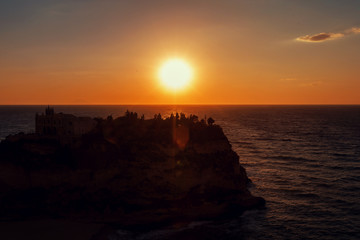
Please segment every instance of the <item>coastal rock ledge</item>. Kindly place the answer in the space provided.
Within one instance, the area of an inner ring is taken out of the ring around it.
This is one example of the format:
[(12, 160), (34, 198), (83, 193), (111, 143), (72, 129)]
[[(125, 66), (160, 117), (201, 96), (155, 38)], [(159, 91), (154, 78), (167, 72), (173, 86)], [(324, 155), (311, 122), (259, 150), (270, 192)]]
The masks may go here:
[(239, 163), (239, 157), (233, 150), (221, 127), (213, 123), (212, 119), (207, 123), (193, 115), (186, 117), (182, 114), (163, 119), (159, 114), (152, 119), (138, 118), (136, 113), (128, 113), (124, 116), (114, 119), (110, 116), (106, 119), (95, 118), (96, 127), (89, 132), (80, 136), (73, 136), (30, 134), (19, 134), (7, 137), (0, 145), (0, 219), (5, 220), (39, 217), (57, 217), (109, 223), (115, 223), (127, 226), (166, 224), (204, 219), (211, 219), (238, 215), (248, 209), (265, 207), (265, 199), (252, 196), (247, 187), (249, 180), (244, 169)]

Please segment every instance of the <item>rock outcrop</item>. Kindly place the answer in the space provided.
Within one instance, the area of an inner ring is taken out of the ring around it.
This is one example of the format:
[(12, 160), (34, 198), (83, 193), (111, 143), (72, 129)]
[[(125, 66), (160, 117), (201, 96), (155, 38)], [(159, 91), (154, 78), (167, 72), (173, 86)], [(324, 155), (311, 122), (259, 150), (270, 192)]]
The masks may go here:
[(239, 157), (232, 149), (220, 126), (198, 121), (197, 117), (172, 117), (165, 119), (158, 117), (150, 120), (138, 119), (137, 115), (128, 113), (125, 117), (114, 119), (97, 119), (98, 125), (93, 131), (78, 138), (66, 141), (60, 140), (53, 136), (22, 135), (17, 137), (10, 137), (0, 143), (0, 218), (5, 219), (39, 216), (56, 216), (81, 219), (87, 219), (105, 222), (115, 222), (128, 226), (154, 224), (212, 218), (238, 214), (247, 209), (261, 207), (265, 204), (264, 198), (252, 196), (247, 188), (248, 179), (245, 170), (239, 163)]

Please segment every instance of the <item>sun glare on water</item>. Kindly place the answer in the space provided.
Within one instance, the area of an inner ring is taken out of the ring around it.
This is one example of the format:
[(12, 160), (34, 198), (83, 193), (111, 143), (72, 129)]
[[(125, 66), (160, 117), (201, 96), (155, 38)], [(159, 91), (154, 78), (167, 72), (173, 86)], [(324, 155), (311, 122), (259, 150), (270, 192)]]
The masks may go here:
[(187, 87), (190, 83), (193, 76), (193, 72), (189, 64), (184, 61), (185, 60), (177, 59), (170, 59), (165, 62), (161, 67), (159, 73), (159, 77), (163, 86), (167, 89), (173, 91), (178, 91), (182, 90)]

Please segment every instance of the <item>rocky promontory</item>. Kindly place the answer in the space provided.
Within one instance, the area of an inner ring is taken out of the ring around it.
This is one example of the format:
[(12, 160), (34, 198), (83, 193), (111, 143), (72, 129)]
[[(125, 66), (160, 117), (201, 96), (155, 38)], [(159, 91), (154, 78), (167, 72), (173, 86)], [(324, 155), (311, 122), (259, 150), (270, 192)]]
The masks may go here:
[(220, 126), (216, 125), (211, 118), (207, 121), (199, 120), (197, 116), (173, 115), (165, 119), (158, 115), (151, 119), (138, 118), (136, 113), (127, 112), (125, 116), (114, 119), (110, 116), (106, 119), (96, 118), (96, 127), (88, 133), (75, 137), (51, 135), (25, 134), (10, 136), (0, 144), (0, 218), (4, 220), (47, 216), (76, 219), (83, 219), (107, 223), (114, 222), (126, 226), (149, 225), (223, 217), (239, 214), (245, 210), (265, 206), (264, 198), (252, 196), (246, 187), (249, 181), (244, 168), (239, 164), (239, 157), (232, 149)]

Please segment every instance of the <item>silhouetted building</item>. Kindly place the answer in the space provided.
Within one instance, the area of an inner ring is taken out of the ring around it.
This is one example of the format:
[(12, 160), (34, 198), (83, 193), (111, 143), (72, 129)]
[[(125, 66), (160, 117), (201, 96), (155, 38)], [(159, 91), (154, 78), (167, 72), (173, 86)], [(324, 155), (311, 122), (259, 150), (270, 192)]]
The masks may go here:
[(46, 135), (69, 136), (79, 136), (88, 132), (92, 130), (96, 126), (97, 122), (89, 117), (77, 117), (71, 114), (55, 113), (53, 108), (51, 108), (48, 106), (45, 111), (45, 113), (40, 114), (36, 114), (36, 118), (35, 125), (36, 133), (40, 135)]

